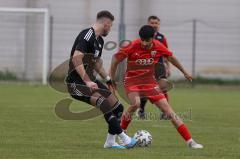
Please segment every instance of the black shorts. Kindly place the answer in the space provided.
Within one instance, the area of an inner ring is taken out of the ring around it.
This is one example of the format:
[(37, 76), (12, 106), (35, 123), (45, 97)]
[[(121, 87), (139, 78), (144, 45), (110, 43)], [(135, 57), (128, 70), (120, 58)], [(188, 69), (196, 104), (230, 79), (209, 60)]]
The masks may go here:
[(166, 68), (164, 62), (164, 57), (160, 57), (159, 61), (158, 62), (155, 66), (155, 77), (158, 81), (159, 80), (162, 78), (166, 78)]
[[(82, 83), (72, 82), (67, 84), (68, 88), (68, 91), (71, 96), (75, 99), (86, 103), (91, 104), (90, 101), (90, 99), (93, 93), (89, 87), (87, 87), (85, 83)], [(110, 95), (111, 93), (107, 87), (103, 83), (98, 80), (93, 81), (98, 85), (99, 90), (95, 92), (98, 92), (103, 96), (105, 97)]]

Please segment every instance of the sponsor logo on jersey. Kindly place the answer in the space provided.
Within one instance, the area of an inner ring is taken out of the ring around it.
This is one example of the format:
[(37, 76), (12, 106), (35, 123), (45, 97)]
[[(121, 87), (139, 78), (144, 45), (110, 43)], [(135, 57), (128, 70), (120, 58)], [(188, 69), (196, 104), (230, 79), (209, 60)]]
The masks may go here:
[(152, 58), (148, 58), (150, 59), (138, 59), (134, 62), (136, 62), (136, 64), (141, 65), (146, 65), (144, 66), (149, 65), (155, 64), (154, 63), (154, 59)]

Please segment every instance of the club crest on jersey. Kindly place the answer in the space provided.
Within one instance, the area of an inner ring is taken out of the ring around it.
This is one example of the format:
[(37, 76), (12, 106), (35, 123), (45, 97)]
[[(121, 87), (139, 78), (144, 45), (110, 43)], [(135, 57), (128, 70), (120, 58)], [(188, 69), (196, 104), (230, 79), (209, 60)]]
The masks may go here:
[(99, 56), (100, 51), (99, 50), (95, 50), (94, 58), (95, 56), (95, 58)]
[(151, 51), (151, 56), (154, 57), (156, 56), (157, 51)]

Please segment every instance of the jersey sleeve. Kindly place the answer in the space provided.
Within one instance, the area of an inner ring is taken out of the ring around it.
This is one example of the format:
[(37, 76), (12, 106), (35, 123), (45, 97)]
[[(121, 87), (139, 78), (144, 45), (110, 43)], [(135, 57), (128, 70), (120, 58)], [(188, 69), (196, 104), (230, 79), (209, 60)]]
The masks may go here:
[(121, 62), (122, 61), (126, 58), (127, 58), (129, 50), (130, 50), (130, 46), (126, 46), (128, 47), (124, 47), (119, 50), (114, 56), (117, 60)]
[(162, 54), (167, 57), (169, 56), (173, 56), (173, 54), (169, 49), (165, 48), (166, 49), (162, 51)]
[(83, 53), (87, 53), (87, 49), (88, 45), (87, 41), (84, 39), (79, 39), (77, 44), (75, 50), (81, 51)]
[(75, 50), (81, 51), (83, 53), (87, 53), (88, 51), (88, 46), (90, 42), (92, 39), (92, 35), (93, 33), (91, 29), (90, 30), (81, 32), (79, 35), (78, 40), (77, 38), (77, 42)]
[(173, 53), (166, 47), (162, 44), (160, 42), (160, 46), (159, 44), (158, 47), (157, 46), (159, 53), (160, 51), (162, 55), (166, 57), (171, 56), (173, 56)]
[(117, 60), (117, 61), (121, 62), (122, 61), (126, 58), (127, 58), (127, 53), (125, 49), (120, 49), (114, 56)]

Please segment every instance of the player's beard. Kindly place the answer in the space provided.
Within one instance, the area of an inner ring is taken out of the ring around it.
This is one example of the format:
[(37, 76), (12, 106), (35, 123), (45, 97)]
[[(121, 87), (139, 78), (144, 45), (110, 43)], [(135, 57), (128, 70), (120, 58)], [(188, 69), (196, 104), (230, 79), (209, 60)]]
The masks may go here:
[(102, 34), (102, 36), (106, 37), (108, 35), (109, 31), (105, 30), (104, 30)]

